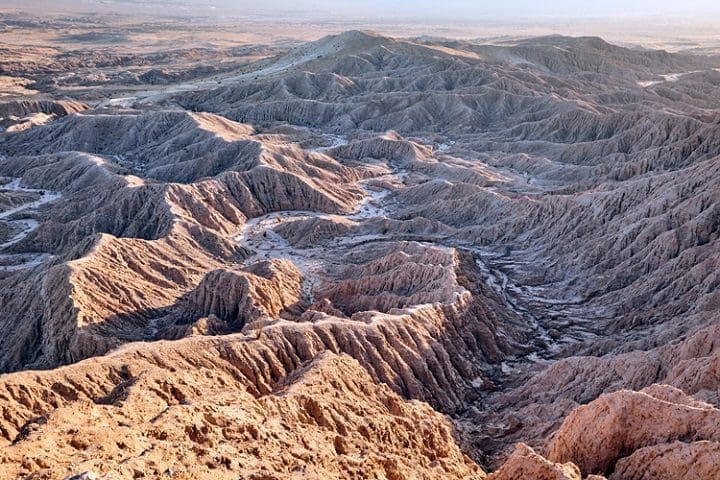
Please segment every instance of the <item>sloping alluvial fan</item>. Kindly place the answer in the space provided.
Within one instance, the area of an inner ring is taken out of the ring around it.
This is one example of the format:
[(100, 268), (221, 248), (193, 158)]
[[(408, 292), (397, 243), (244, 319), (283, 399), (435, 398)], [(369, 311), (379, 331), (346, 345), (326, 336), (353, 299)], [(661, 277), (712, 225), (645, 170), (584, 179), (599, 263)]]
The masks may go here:
[(0, 478), (64, 479), (87, 470), (100, 478), (339, 478), (644, 479), (717, 478), (720, 472), (720, 59), (620, 47), (596, 38), (545, 37), (490, 45), (467, 41), (398, 40), (356, 30), (307, 43), (243, 67), (231, 80), (190, 85), (116, 104), (57, 100), (0, 102), (0, 116), (14, 119), (0, 138)]

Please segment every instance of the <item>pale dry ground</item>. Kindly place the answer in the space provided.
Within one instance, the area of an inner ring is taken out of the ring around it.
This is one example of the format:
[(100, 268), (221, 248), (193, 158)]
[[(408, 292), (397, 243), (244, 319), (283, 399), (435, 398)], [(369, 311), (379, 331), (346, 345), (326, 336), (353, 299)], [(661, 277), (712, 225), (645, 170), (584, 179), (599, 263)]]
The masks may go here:
[[(609, 22), (603, 19), (517, 21), (511, 22), (489, 19), (483, 22), (455, 23), (410, 22), (404, 23), (360, 19), (356, 21), (340, 20), (313, 13), (271, 18), (261, 14), (218, 18), (206, 15), (187, 17), (193, 13), (178, 11), (175, 18), (162, 14), (128, 16), (126, 11), (119, 15), (113, 10), (92, 14), (81, 10), (74, 16), (54, 12), (51, 6), (42, 10), (42, 21), (30, 26), (36, 19), (28, 9), (0, 8), (0, 13), (5, 19), (5, 26), (0, 32), (0, 42), (4, 46), (2, 70), (16, 77), (11, 84), (8, 80), (0, 81), (0, 95), (30, 95), (39, 91), (26, 88), (27, 80), (14, 70), (34, 65), (37, 73), (53, 73), (60, 85), (44, 85), (38, 90), (59, 96), (67, 95), (92, 101), (105, 98), (122, 100), (127, 97), (151, 92), (168, 93), (182, 79), (172, 78), (164, 84), (150, 83), (130, 84), (128, 74), (140, 75), (153, 67), (186, 74), (190, 78), (203, 80), (184, 89), (188, 91), (233, 81), (248, 70), (253, 62), (272, 57), (304, 42), (353, 29), (366, 29), (394, 37), (426, 39), (462, 39), (485, 44), (507, 45), (524, 38), (543, 35), (598, 35), (621, 45), (673, 51), (687, 51), (702, 54), (720, 54), (720, 42), (715, 34), (720, 26), (706, 20), (629, 19)], [(197, 51), (159, 62), (156, 54), (162, 52), (178, 52), (185, 50)], [(121, 57), (136, 57), (121, 64), (112, 65)], [(84, 58), (79, 64), (65, 62), (80, 55)], [(197, 67), (197, 72), (186, 72)]]
[[(392, 37), (443, 37), (451, 39), (482, 39), (486, 41), (499, 41), (555, 34), (575, 36), (600, 36), (615, 43), (640, 45), (644, 47), (677, 51), (699, 48), (708, 53), (719, 52), (720, 42), (717, 37), (720, 20), (693, 16), (691, 11), (687, 17), (633, 16), (626, 18), (528, 18), (511, 21), (489, 18), (464, 22), (435, 21), (431, 19), (403, 21), (367, 18), (348, 19), (318, 11), (268, 15), (259, 13), (244, 16), (240, 11), (219, 15), (211, 11), (198, 12), (178, 10), (168, 17), (167, 12), (142, 13), (138, 11), (133, 17), (126, 11), (103, 10), (101, 5), (77, 9), (76, 14), (85, 21), (94, 19), (87, 14), (92, 11), (96, 25), (83, 26), (81, 22), (64, 25), (62, 31), (68, 34), (82, 33), (104, 24), (109, 29), (115, 31), (143, 23), (148, 31), (133, 33), (134, 47), (140, 49), (161, 46), (173, 48), (184, 44), (198, 46), (209, 44), (220, 46), (234, 46), (240, 43), (263, 43), (289, 40), (294, 41), (309, 41), (328, 35), (355, 29), (373, 30)], [(53, 31), (27, 30), (8, 37), (10, 43), (18, 42), (25, 45), (43, 46), (56, 39)], [(9, 4), (0, 9), (1, 15), (16, 15), (22, 18), (32, 17), (34, 5), (23, 5), (20, 9)], [(67, 11), (59, 11), (58, 4), (51, 4), (41, 10), (44, 19), (67, 17)]]

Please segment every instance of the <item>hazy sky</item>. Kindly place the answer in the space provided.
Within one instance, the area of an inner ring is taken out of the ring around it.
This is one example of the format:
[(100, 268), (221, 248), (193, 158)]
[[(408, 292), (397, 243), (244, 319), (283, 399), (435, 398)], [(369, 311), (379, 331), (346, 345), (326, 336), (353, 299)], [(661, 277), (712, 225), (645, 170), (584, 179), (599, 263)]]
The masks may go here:
[(720, 13), (720, 0), (596, 0), (592, 1), (562, 0), (541, 1), (531, 0), (495, 0), (491, 1), (473, 0), (452, 0), (440, 1), (418, 0), (341, 0), (337, 1), (321, 0), (266, 0), (262, 2), (239, 0), (205, 0), (220, 5), (241, 6), (248, 9), (257, 8), (262, 5), (266, 8), (289, 9), (330, 9), (362, 11), (375, 10), (411, 14), (419, 12), (442, 15), (513, 16), (599, 16), (633, 14), (657, 14), (662, 15)]
[(173, 14), (182, 13), (185, 9), (217, 14), (268, 14), (290, 15), (294, 12), (309, 12), (321, 17), (335, 18), (341, 20), (347, 15), (385, 19), (392, 21), (421, 18), (443, 20), (450, 19), (472, 21), (485, 18), (512, 19), (542, 19), (564, 17), (616, 17), (627, 16), (702, 17), (708, 20), (720, 19), (720, 0), (552, 0), (548, 1), (526, 0), (448, 0), (442, 1), (420, 0), (51, 0), (0, 0), (0, 5), (30, 9), (34, 6), (59, 11), (66, 9), (88, 11), (112, 10), (131, 13), (151, 10)]

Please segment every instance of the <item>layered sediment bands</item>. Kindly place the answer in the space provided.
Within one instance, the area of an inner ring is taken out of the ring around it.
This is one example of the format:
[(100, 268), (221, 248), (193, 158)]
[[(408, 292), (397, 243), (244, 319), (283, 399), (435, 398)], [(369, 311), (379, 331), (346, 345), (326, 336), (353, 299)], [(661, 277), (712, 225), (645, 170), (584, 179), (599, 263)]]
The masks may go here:
[(346, 236), (355, 230), (355, 225), (353, 222), (343, 221), (338, 219), (318, 218), (314, 218), (302, 219), (284, 223), (273, 230), (280, 235), (291, 245), (301, 248), (312, 248), (334, 238)]
[(298, 248), (312, 248), (321, 245), (331, 245), (334, 240), (340, 238), (355, 238), (358, 240), (350, 244), (360, 244), (373, 238), (379, 238), (386, 235), (398, 239), (419, 240), (437, 238), (453, 232), (448, 226), (436, 221), (431, 221), (424, 218), (416, 218), (404, 220), (376, 217), (360, 223), (349, 221), (339, 218), (309, 218), (286, 222), (273, 229), (290, 243), (289, 244)]
[(332, 213), (350, 212), (361, 197), (360, 191), (354, 185), (337, 185), (338, 178), (320, 182), (309, 178), (265, 167), (260, 167), (240, 174), (230, 173), (223, 174), (221, 178), (227, 185), (231, 195), (239, 197), (240, 201), (248, 199), (243, 205), (250, 215), (257, 216), (275, 211), (288, 210), (315, 210)]
[[(68, 474), (88, 471), (131, 479), (140, 471), (150, 476), (172, 475), (177, 478), (279, 478), (299, 474), (328, 478), (368, 477), (405, 478), (485, 478), (484, 474), (454, 443), (452, 424), (425, 404), (405, 401), (386, 387), (375, 383), (357, 362), (345, 356), (323, 354), (311, 362), (294, 366), (281, 363), (272, 368), (251, 351), (264, 352), (255, 342), (239, 339), (231, 340), (188, 339), (176, 345), (136, 346), (108, 357), (92, 360), (55, 372), (11, 375), (2, 378), (3, 418), (0, 429), (5, 444), (0, 459), (2, 475), (13, 478), (36, 472), (50, 479), (63, 479)], [(52, 457), (40, 453), (54, 451)], [(88, 451), (98, 452), (88, 458)]]
[(339, 158), (354, 159), (358, 160), (367, 158), (384, 159), (390, 161), (398, 162), (402, 164), (420, 159), (427, 159), (433, 154), (429, 148), (406, 140), (393, 131), (389, 131), (382, 135), (373, 137), (367, 140), (354, 141), (342, 146), (333, 148), (328, 152)]

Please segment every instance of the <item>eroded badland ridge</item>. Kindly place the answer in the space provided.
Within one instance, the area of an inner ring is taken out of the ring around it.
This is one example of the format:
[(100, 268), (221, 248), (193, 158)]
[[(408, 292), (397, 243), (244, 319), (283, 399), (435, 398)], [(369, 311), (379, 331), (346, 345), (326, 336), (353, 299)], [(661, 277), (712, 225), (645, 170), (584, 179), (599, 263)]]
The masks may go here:
[[(123, 49), (124, 42), (161, 26), (102, 26), (97, 19), (33, 22), (7, 17), (0, 64), (0, 260), (0, 478), (46, 479), (85, 478), (271, 479), (280, 478), (705, 479), (720, 476), (720, 326), (720, 59), (714, 56), (617, 46), (595, 37), (551, 36), (502, 42), (392, 38), (368, 31), (350, 31), (305, 43), (217, 43), (183, 39), (176, 48)], [(21, 43), (26, 30), (53, 40), (44, 46)]]

